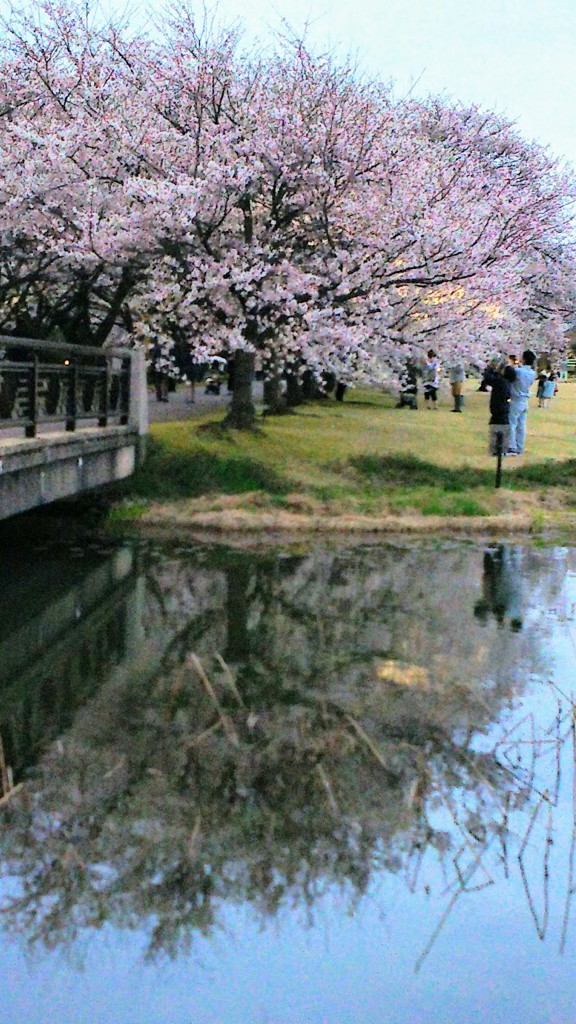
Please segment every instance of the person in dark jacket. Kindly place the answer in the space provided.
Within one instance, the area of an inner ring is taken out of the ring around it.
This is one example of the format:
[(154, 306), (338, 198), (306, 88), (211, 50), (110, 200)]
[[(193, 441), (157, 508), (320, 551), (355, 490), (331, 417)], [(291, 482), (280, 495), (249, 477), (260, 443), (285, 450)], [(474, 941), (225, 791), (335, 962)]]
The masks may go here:
[(514, 368), (509, 364), (499, 367), (487, 367), (484, 377), (491, 390), (490, 399), (490, 425), (498, 424), (506, 426), (509, 422), (509, 406), (511, 395), (511, 385), (516, 375)]
[[(492, 428), (501, 427), (506, 428), (501, 431), (501, 444), (505, 452), (507, 448), (509, 429), (509, 407), (511, 396), (511, 387), (516, 375), (513, 365), (508, 364), (498, 367), (488, 367), (483, 376), (491, 390), (490, 397), (490, 417), (489, 424)], [(497, 454), (497, 429), (491, 429), (490, 454)]]

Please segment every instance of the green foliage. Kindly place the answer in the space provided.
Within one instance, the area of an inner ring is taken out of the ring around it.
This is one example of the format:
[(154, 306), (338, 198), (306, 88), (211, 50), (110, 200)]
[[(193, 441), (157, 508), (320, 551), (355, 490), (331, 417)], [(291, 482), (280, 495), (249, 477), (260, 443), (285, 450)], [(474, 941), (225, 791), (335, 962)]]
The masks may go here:
[(396, 514), (409, 511), (425, 515), (454, 516), (483, 516), (491, 514), (488, 507), (492, 490), (477, 488), (473, 497), (457, 489), (453, 491), (428, 485), (413, 487), (392, 487), (388, 496), (389, 505), (392, 512)]
[(546, 462), (524, 465), (514, 470), (514, 481), (521, 485), (539, 484), (546, 487), (561, 486), (576, 486), (576, 459), (570, 459), (565, 461), (546, 460)]

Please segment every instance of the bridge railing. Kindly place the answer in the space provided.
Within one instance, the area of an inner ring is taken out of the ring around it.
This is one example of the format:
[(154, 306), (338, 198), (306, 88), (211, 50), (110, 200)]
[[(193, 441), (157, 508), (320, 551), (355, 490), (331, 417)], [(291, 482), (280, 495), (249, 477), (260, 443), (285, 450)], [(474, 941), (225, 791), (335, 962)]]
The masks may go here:
[(146, 397), (136, 391), (144, 389), (143, 356), (138, 350), (115, 348), (106, 349), (56, 342), (17, 338), (0, 335), (0, 429), (23, 427), (25, 436), (31, 438), (37, 436), (39, 426), (61, 423), (66, 431), (74, 431), (78, 425), (89, 421), (101, 427), (116, 424), (133, 424), (140, 434), (145, 432), (147, 424), (142, 422), (142, 404)]

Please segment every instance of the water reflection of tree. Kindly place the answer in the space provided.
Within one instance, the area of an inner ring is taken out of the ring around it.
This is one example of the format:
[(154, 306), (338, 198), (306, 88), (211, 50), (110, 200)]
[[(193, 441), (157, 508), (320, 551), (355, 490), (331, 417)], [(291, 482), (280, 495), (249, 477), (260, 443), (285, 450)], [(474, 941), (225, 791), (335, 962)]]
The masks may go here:
[[(482, 582), (482, 557), (475, 548), (429, 549), (419, 548), (369, 548), (340, 552), (320, 551), (283, 557), (235, 553), (223, 564), (220, 556), (200, 563), (166, 562), (153, 572), (154, 585), (165, 594), (171, 616), (185, 614), (181, 640), (173, 645), (174, 664), (191, 648), (202, 655), (218, 649), (260, 699), (265, 687), (276, 700), (280, 690), (320, 688), (338, 674), (347, 685), (354, 679), (372, 675), (374, 659), (384, 657), (425, 665), (436, 682), (451, 692), (454, 685), (476, 685), (481, 691), (489, 679), (490, 687), (508, 692), (536, 668), (537, 639), (532, 629), (517, 639), (478, 627), (472, 615)], [(564, 573), (561, 562), (544, 565), (542, 554), (519, 550), (515, 556), (524, 589), (520, 613), (533, 622), (534, 592), (542, 603), (548, 604)], [(187, 615), (183, 610), (195, 608), (197, 614)]]
[[(126, 683), (112, 704), (94, 707), (79, 720), (69, 737), (51, 750), (40, 767), (29, 809), (12, 809), (11, 829), (2, 838), (8, 870), (21, 876), (22, 896), (10, 910), (11, 925), (49, 944), (71, 938), (78, 928), (96, 926), (109, 918), (123, 926), (154, 918), (152, 948), (173, 950), (195, 929), (206, 931), (214, 925), (221, 899), (248, 900), (264, 915), (272, 914), (286, 901), (310, 905), (321, 891), (334, 883), (348, 887), (355, 897), (364, 892), (376, 863), (396, 871), (406, 855), (407, 826), (415, 827), (421, 843), (442, 849), (445, 839), (426, 823), (426, 802), (433, 774), (447, 777), (444, 784), (474, 789), (476, 777), (496, 792), (507, 788), (506, 772), (452, 737), (432, 713), (422, 719), (422, 704), (412, 692), (387, 680), (355, 698), (332, 693), (291, 705), (244, 707), (222, 672), (213, 689), (191, 664), (157, 681), (144, 700), (137, 684)], [(390, 724), (389, 701), (397, 708)]]
[[(224, 585), (195, 578), (208, 600), (196, 601), (191, 623), (186, 618), (166, 652), (162, 671), (147, 685), (127, 672), (108, 685), (39, 763), (27, 807), (11, 804), (9, 826), (0, 836), (5, 871), (20, 878), (21, 895), (3, 911), (6, 922), (30, 939), (53, 945), (107, 921), (126, 927), (149, 927), (151, 952), (175, 952), (192, 940), (195, 931), (209, 932), (217, 922), (223, 901), (247, 901), (265, 918), (287, 904), (311, 908), (320, 894), (336, 884), (354, 900), (363, 895), (376, 868), (404, 874), (409, 885), (417, 887), (424, 858), (434, 855), (451, 871), (456, 893), (491, 878), (483, 853), (509, 842), (508, 817), (531, 799), (530, 774), (513, 760), (518, 735), (478, 744), (520, 684), (519, 670), (533, 663), (534, 652), (525, 636), (504, 635), (513, 647), (509, 657), (498, 630), (492, 635), (509, 675), (487, 676), (486, 631), (463, 631), (462, 588), (454, 597), (453, 566), (462, 566), (462, 552), (440, 570), (430, 563), (426, 590), (410, 578), (412, 552), (401, 563), (396, 554), (376, 565), (372, 552), (351, 557), (318, 555), (271, 568), (244, 562), (242, 631), (235, 634), (236, 670), (233, 677), (217, 659), (203, 661), (208, 673), (186, 653), (201, 624), (213, 636), (230, 637), (225, 625), (235, 609), (225, 602), (218, 625), (206, 610), (215, 593), (231, 593)], [(154, 578), (165, 607), (193, 604), (189, 593), (175, 597), (167, 584), (164, 565)], [(467, 577), (469, 620), (480, 578), (477, 572)], [(436, 634), (450, 622), (449, 640)]]
[[(216, 925), (222, 901), (248, 901), (264, 919), (286, 904), (312, 908), (318, 896), (336, 884), (355, 902), (365, 891), (375, 868), (403, 874), (414, 889), (424, 857), (434, 855), (450, 869), (456, 894), (491, 877), (483, 859), (495, 841), (506, 844), (511, 810), (531, 799), (525, 773), (509, 757), (516, 741), (503, 737), (486, 752), (475, 749), (471, 733), (461, 740), (434, 712), (433, 695), (410, 676), (374, 681), (373, 690), (345, 700), (337, 691), (290, 706), (248, 708), (224, 671), (207, 679), (192, 663), (155, 683), (144, 700), (138, 683), (130, 682), (78, 720), (70, 735), (51, 749), (39, 767), (27, 807), (14, 804), (2, 840), (4, 869), (20, 878), (21, 894), (3, 913), (10, 928), (49, 946), (72, 940), (79, 931), (111, 921), (123, 927), (150, 928), (150, 952), (175, 953), (192, 940), (195, 931), (208, 932)], [(434, 822), (441, 807), (448, 812), (440, 826)]]

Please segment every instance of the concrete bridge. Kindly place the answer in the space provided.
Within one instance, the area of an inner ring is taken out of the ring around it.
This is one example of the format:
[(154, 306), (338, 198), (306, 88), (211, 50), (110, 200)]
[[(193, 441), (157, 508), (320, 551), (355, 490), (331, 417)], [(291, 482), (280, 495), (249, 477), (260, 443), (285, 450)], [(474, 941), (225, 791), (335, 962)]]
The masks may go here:
[(0, 336), (0, 520), (35, 507), (122, 480), (132, 474), (142, 454), (148, 423), (145, 355), (142, 349), (98, 348)]

